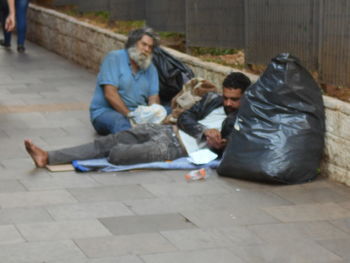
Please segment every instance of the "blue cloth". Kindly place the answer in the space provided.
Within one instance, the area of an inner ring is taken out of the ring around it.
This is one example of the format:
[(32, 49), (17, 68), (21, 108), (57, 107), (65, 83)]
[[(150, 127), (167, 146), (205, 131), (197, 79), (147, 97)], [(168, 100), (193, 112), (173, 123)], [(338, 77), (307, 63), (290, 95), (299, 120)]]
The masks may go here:
[(129, 110), (133, 111), (140, 105), (147, 105), (149, 96), (157, 95), (159, 92), (159, 83), (157, 70), (152, 63), (146, 70), (140, 70), (135, 74), (133, 74), (130, 61), (127, 50), (123, 49), (123, 50), (112, 51), (106, 56), (101, 66), (97, 79), (96, 87), (90, 107), (90, 112), (91, 122), (101, 114), (106, 111), (114, 110), (105, 98), (103, 90), (103, 85), (111, 85), (117, 87), (120, 96)]
[[(23, 46), (25, 41), (26, 36), (27, 22), (26, 23), (27, 12), (29, 1), (30, 0), (16, 0), (15, 2), (16, 16), (16, 29), (18, 38), (17, 39), (17, 44)], [(4, 35), (4, 39), (5, 45), (10, 45), (11, 43), (11, 32), (6, 32), (4, 29), (5, 22), (6, 18), (8, 15), (9, 11), (8, 10), (8, 6), (4, 7), (4, 13), (2, 21)], [(7, 1), (2, 1), (5, 2)]]
[(188, 161), (188, 157), (183, 157), (170, 162), (158, 162), (144, 163), (129, 165), (114, 165), (108, 162), (106, 158), (99, 159), (85, 160), (79, 161), (81, 160), (76, 160), (72, 162), (73, 167), (78, 171), (81, 172), (97, 171), (104, 172), (114, 172), (131, 170), (138, 169), (163, 169), (172, 170), (170, 169), (177, 170), (191, 170), (209, 167), (213, 169), (217, 168), (221, 160), (216, 159), (206, 164), (200, 165), (196, 165)]

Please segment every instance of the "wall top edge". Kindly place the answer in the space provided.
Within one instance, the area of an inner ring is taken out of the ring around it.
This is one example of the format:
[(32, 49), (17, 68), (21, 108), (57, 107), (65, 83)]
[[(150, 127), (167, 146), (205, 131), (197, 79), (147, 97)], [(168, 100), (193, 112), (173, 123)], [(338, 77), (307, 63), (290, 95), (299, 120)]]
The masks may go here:
[(128, 38), (124, 35), (112, 32), (112, 31), (95, 26), (86, 22), (81, 21), (73, 17), (48, 8), (43, 7), (30, 3), (29, 6), (32, 10), (34, 10), (38, 12), (49, 14), (53, 16), (57, 17), (61, 19), (72, 23), (81, 25), (90, 29), (93, 30), (97, 31), (101, 33), (112, 37), (120, 41), (121, 41), (125, 42)]
[(345, 102), (335, 98), (324, 95), (323, 96), (324, 104), (326, 108), (337, 111), (340, 111), (347, 115), (350, 115), (350, 103)]

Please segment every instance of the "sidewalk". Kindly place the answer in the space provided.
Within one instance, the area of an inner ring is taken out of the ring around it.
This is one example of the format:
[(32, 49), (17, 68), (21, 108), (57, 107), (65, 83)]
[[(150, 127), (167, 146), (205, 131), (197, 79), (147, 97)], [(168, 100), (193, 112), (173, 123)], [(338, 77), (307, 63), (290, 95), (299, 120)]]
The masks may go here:
[(88, 107), (95, 84), (95, 75), (64, 59), (28, 42), (26, 55), (19, 55), (13, 46), (12, 53), (0, 47), (0, 250), (0, 262), (93, 263), (226, 263), (303, 262), (312, 263), (350, 262), (350, 188), (321, 178), (312, 183), (292, 186), (274, 186), (212, 176), (204, 181), (186, 183), (183, 177), (186, 171), (140, 171), (113, 173), (95, 173), (81, 174), (73, 172), (51, 173), (43, 169), (36, 169), (23, 148), (23, 138), (31, 138), (38, 145), (48, 150), (91, 141), (96, 135), (89, 122)]

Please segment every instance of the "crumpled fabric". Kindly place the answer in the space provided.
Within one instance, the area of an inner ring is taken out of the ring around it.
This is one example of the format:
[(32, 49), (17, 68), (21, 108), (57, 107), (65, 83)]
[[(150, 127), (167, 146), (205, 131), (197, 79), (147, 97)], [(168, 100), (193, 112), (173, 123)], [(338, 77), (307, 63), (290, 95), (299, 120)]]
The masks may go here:
[(216, 86), (212, 83), (207, 80), (197, 77), (198, 78), (193, 78), (185, 84), (184, 84), (182, 89), (172, 100), (171, 105), (172, 111), (170, 115), (166, 119), (163, 123), (168, 124), (176, 124), (178, 118), (182, 112), (186, 110), (191, 108), (195, 103), (201, 100), (203, 96), (209, 92), (217, 92), (218, 90)]
[(149, 106), (139, 106), (133, 111), (128, 114), (128, 116), (132, 125), (135, 126), (141, 124), (150, 123), (154, 123), (158, 124), (160, 123), (166, 118), (167, 114), (166, 109), (161, 105), (157, 104), (153, 104)]
[(197, 170), (197, 169), (210, 167), (212, 169), (216, 169), (218, 166), (221, 160), (217, 159), (205, 164), (197, 165), (190, 162), (187, 157), (183, 157), (172, 161), (163, 161), (159, 162), (143, 163), (128, 165), (114, 165), (108, 162), (106, 158), (86, 160), (76, 160), (72, 162), (73, 167), (78, 171), (81, 172), (99, 171), (100, 172), (113, 172), (126, 171), (140, 169), (148, 169), (179, 170)]

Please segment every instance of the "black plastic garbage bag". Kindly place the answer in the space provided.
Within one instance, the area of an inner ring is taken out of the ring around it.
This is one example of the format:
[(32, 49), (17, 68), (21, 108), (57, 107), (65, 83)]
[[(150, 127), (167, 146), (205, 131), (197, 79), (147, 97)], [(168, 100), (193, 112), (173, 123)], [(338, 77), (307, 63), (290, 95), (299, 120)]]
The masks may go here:
[(227, 146), (224, 153), (222, 162), (218, 168), (218, 173), (223, 176), (267, 182), (285, 183), (289, 184), (306, 182), (313, 179), (317, 176), (324, 145), (325, 117), (321, 90), (310, 74), (300, 63), (298, 59), (286, 53), (282, 53), (273, 59), (266, 70), (256, 83), (247, 89), (242, 99), (240, 108)]
[(190, 79), (194, 77), (194, 75), (191, 69), (175, 58), (163, 49), (159, 47), (155, 47), (153, 54), (153, 63), (156, 67), (158, 72), (159, 78), (159, 95), (162, 102), (170, 102), (173, 97), (181, 90), (184, 83)]

